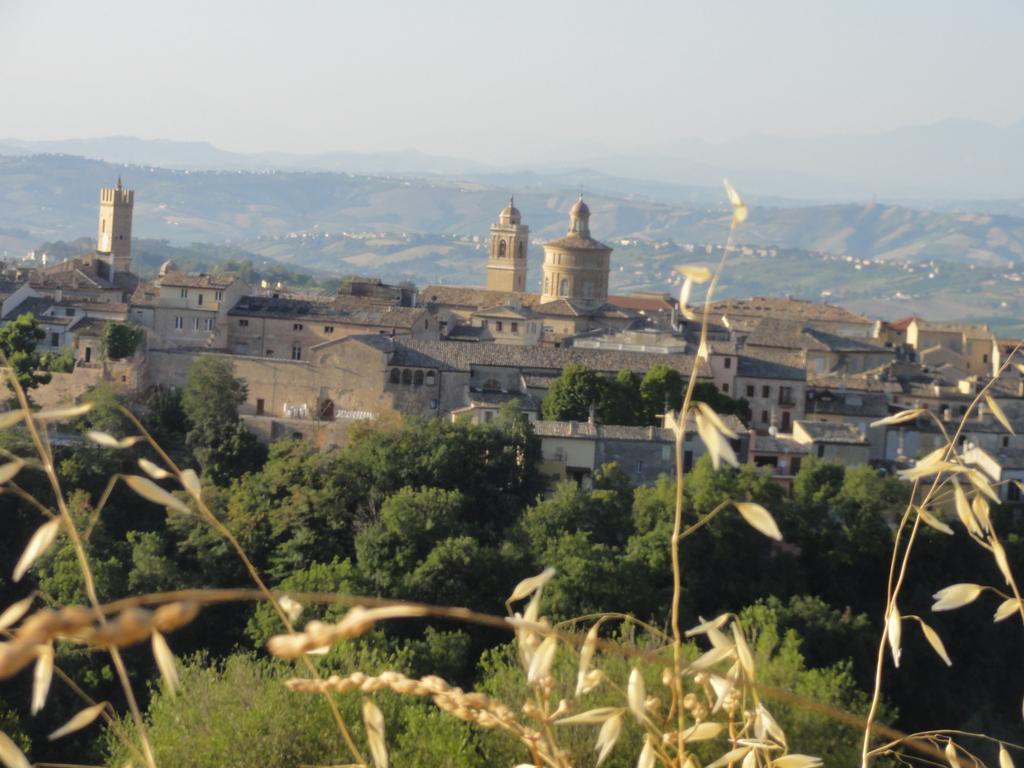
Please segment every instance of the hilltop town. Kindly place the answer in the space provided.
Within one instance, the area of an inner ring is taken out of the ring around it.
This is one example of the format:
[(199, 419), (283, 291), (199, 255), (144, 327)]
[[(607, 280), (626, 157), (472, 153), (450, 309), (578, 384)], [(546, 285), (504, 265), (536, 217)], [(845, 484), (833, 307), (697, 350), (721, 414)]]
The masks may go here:
[[(699, 354), (700, 326), (669, 293), (609, 294), (610, 247), (590, 235), (590, 210), (582, 197), (569, 209), (566, 235), (545, 243), (540, 293), (526, 291), (530, 226), (511, 198), (490, 229), (486, 260), (478, 265), (487, 287), (389, 285), (378, 279), (347, 277), (333, 296), (307, 294), (279, 285), (251, 285), (235, 274), (187, 274), (168, 260), (150, 282), (132, 271), (132, 221), (135, 194), (119, 183), (101, 190), (96, 251), (55, 264), (8, 266), (0, 283), (3, 324), (30, 313), (47, 333), (38, 349), (71, 357), (72, 365), (32, 393), (41, 405), (78, 399), (102, 381), (137, 395), (156, 387), (183, 387), (189, 366), (201, 355), (226, 356), (249, 393), (239, 416), (263, 441), (302, 436), (322, 446), (344, 443), (349, 429), (358, 423), (407, 415), (488, 422), (512, 402), (528, 417), (542, 443), (545, 473), (586, 484), (602, 464), (614, 461), (639, 485), (674, 471), (672, 431), (659, 424), (616, 424), (591, 412), (588, 419), (558, 421), (542, 419), (542, 402), (567, 367), (581, 367), (611, 380), (625, 370), (639, 377), (660, 366), (687, 376), (696, 365), (699, 379), (738, 406), (727, 419), (736, 435), (732, 446), (742, 461), (761, 467), (783, 486), (789, 486), (803, 462), (811, 458), (894, 470), (942, 445), (978, 393), (1000, 369), (1017, 342), (998, 338), (987, 326), (939, 323), (917, 316), (894, 319), (871, 318), (831, 304), (776, 297), (716, 300), (711, 306), (707, 354)], [(965, 457), (998, 484), (1005, 501), (1020, 501), (1019, 486), (1006, 480), (1024, 479), (1024, 439), (1006, 432), (984, 403), (959, 434)], [(1011, 423), (1024, 427), (1024, 377), (1012, 365), (990, 392)], [(102, 340), (109, 324), (127, 324), (143, 330), (135, 350), (115, 360)], [(907, 407), (923, 409), (919, 419), (888, 427), (872, 424)], [(705, 451), (694, 436), (685, 445), (686, 468)]]

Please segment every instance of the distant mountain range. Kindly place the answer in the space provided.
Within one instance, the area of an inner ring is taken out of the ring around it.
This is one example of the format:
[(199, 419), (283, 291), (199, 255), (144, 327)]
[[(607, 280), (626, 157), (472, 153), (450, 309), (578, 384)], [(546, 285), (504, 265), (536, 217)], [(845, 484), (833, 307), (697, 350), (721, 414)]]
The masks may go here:
[(971, 120), (953, 119), (933, 124), (907, 127), (876, 134), (853, 134), (804, 139), (751, 135), (720, 143), (686, 139), (660, 146), (628, 149), (593, 146), (562, 148), (528, 164), (514, 158), (498, 165), (411, 151), (366, 153), (338, 152), (303, 155), (278, 152), (240, 153), (223, 150), (208, 143), (114, 137), (43, 142), (0, 138), (0, 154), (64, 153), (113, 162), (181, 169), (329, 171), (374, 175), (431, 174), (483, 181), (498, 174), (523, 181), (532, 178), (621, 195), (654, 194), (665, 203), (716, 199), (723, 175), (741, 182), (748, 195), (764, 204), (778, 205), (784, 198), (797, 203), (881, 200), (926, 208), (936, 201), (951, 209), (978, 210), (978, 201), (1024, 200), (1024, 120), (1002, 127)]
[[(568, 174), (481, 171), (463, 176), (412, 174), (388, 176), (319, 171), (175, 170), (151, 165), (116, 164), (73, 155), (0, 155), (0, 255), (19, 257), (44, 243), (95, 235), (99, 187), (112, 185), (119, 175), (136, 193), (134, 235), (175, 244), (208, 243), (323, 274), (367, 273), (419, 282), (483, 282), (488, 229), (513, 192), (534, 240), (531, 256), (536, 265), (542, 255), (537, 243), (565, 233), (568, 210), (579, 189)], [(920, 311), (936, 319), (974, 317), (1011, 324), (1024, 315), (1018, 271), (1024, 269), (1024, 220), (1012, 200), (999, 201), (1006, 213), (960, 212), (952, 199), (936, 211), (870, 202), (799, 205), (794, 201), (751, 195), (750, 217), (738, 233), (738, 244), (786, 251), (773, 262), (750, 256), (736, 261), (737, 270), (723, 286), (729, 290), (846, 298), (874, 311), (896, 314)], [(672, 263), (702, 259), (702, 245), (725, 242), (730, 213), (718, 188), (640, 181), (628, 195), (629, 178), (593, 174), (587, 187), (594, 234), (615, 246), (613, 284), (617, 290), (668, 287)], [(986, 294), (967, 301), (957, 294), (979, 285), (984, 274)], [(884, 261), (884, 269), (843, 260)], [(197, 249), (197, 258), (207, 258), (210, 249)]]

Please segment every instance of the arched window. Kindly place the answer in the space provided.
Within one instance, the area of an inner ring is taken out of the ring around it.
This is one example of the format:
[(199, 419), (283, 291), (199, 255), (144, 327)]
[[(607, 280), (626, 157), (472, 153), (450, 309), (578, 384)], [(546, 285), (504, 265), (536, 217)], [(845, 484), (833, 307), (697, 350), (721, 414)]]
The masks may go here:
[(504, 240), (500, 240), (498, 248), (498, 254), (499, 258), (504, 258), (506, 255), (506, 243)]
[(560, 285), (559, 296), (567, 296), (569, 293), (569, 282), (567, 278), (562, 278)]
[(399, 384), (401, 374), (399, 368), (391, 368), (389, 379), (391, 384)]
[(426, 385), (431, 386), (435, 385), (435, 373), (432, 371), (428, 371), (425, 377), (425, 381)]
[(412, 381), (412, 374), (411, 370), (407, 369), (402, 369), (402, 385), (410, 385)]
[(422, 370), (416, 370), (414, 376), (414, 386), (422, 386), (424, 382), (424, 375)]
[(519, 240), (518, 247), (518, 255), (519, 259), (524, 258), (525, 253), (524, 242)]

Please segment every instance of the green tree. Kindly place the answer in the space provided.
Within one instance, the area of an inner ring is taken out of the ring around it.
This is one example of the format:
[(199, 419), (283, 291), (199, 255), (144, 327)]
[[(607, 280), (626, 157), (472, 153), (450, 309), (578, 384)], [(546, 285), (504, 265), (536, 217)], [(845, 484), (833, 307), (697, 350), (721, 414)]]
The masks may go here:
[(640, 383), (639, 391), (642, 408), (643, 424), (658, 424), (660, 415), (665, 413), (666, 409), (677, 411), (682, 407), (684, 391), (684, 386), (682, 377), (678, 371), (664, 364), (659, 364), (651, 367), (647, 372)]
[(606, 385), (605, 380), (594, 371), (582, 365), (572, 363), (567, 365), (560, 376), (553, 381), (541, 405), (542, 416), (545, 420), (566, 421), (588, 421), (591, 408), (596, 408), (602, 399)]
[(630, 370), (621, 370), (613, 380), (606, 382), (605, 390), (597, 410), (597, 418), (600, 423), (619, 425), (640, 425), (644, 423), (644, 411), (640, 398), (640, 378)]
[(238, 409), (246, 400), (247, 388), (244, 382), (234, 376), (233, 364), (224, 357), (201, 355), (190, 365), (181, 403), (189, 426), (186, 442), (203, 471), (215, 483), (222, 484), (260, 466), (266, 455), (265, 449), (239, 419)]
[[(40, 353), (36, 349), (37, 343), (45, 338), (46, 333), (32, 313), (24, 313), (0, 328), (0, 352), (6, 359), (6, 364), (11, 368), (18, 383), (27, 392), (51, 381), (50, 373), (41, 371)], [(12, 406), (17, 404), (12, 383), (5, 376), (5, 380), (12, 394), (11, 402)]]
[(109, 322), (104, 329), (101, 341), (101, 347), (108, 358), (113, 359), (122, 359), (132, 356), (144, 338), (144, 329), (132, 323), (121, 323)]
[(733, 398), (720, 391), (713, 382), (703, 381), (697, 383), (694, 388), (693, 399), (707, 404), (721, 415), (735, 415), (745, 424), (749, 423), (751, 418), (751, 411), (749, 403), (745, 398)]

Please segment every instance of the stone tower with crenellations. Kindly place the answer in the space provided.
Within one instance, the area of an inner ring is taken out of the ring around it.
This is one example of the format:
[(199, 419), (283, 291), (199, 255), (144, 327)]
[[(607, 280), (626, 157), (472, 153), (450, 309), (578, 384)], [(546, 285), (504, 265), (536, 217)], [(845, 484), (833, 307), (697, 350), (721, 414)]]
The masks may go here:
[(489, 290), (522, 292), (526, 291), (527, 258), (529, 235), (529, 227), (521, 223), (521, 215), (514, 205), (514, 199), (510, 198), (508, 206), (501, 211), (498, 223), (491, 226), (491, 232), (487, 274), (487, 286)]
[(123, 188), (120, 177), (115, 188), (102, 188), (100, 194), (100, 209), (97, 242), (97, 255), (100, 262), (104, 262), (110, 273), (105, 278), (113, 282), (117, 273), (131, 273), (131, 243), (134, 191)]

